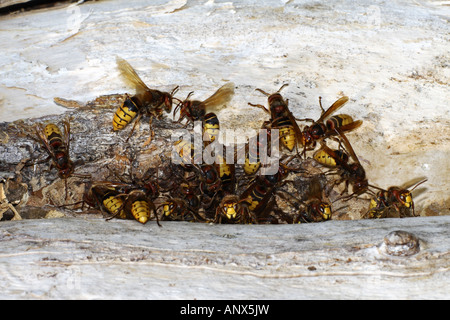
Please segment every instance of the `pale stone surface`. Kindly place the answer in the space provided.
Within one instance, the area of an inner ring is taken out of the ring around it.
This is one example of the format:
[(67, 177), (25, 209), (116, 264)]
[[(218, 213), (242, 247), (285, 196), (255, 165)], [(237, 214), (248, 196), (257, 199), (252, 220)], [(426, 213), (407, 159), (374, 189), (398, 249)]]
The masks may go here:
[[(346, 221), (332, 221), (318, 224), (296, 225), (218, 225), (177, 222), (165, 222), (161, 228), (153, 222), (142, 225), (133, 221), (72, 218), (12, 221), (0, 223), (0, 284), (2, 288), (0, 299), (90, 299), (94, 298), (131, 299), (370, 299), (448, 299), (450, 278), (450, 245), (448, 241), (450, 217), (439, 217)], [(419, 252), (409, 255), (387, 254), (385, 237), (398, 229), (411, 234), (419, 239)]]

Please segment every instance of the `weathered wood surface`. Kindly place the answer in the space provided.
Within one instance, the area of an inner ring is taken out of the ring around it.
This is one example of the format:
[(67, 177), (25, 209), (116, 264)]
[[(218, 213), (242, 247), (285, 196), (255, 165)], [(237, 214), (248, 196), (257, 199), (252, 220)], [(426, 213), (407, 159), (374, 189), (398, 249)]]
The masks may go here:
[[(217, 225), (179, 222), (165, 222), (161, 228), (153, 222), (142, 225), (132, 221), (74, 218), (10, 221), (0, 223), (0, 298), (7, 299), (216, 299), (448, 299), (450, 295), (450, 249), (449, 234), (450, 216), (347, 221), (332, 221), (318, 224), (286, 225)], [(418, 252), (406, 246), (396, 251), (392, 245), (386, 245), (386, 235), (400, 229), (419, 238)]]

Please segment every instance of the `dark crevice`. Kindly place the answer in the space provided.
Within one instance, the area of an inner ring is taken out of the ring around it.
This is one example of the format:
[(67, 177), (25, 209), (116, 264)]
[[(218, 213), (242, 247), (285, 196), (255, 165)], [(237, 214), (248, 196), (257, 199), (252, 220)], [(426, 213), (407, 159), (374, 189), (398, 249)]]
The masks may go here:
[(7, 15), (13, 13), (29, 11), (38, 9), (55, 7), (62, 4), (73, 3), (78, 1), (72, 0), (63, 1), (61, 0), (57, 1), (53, 0), (31, 0), (29, 1), (25, 1), (21, 3), (17, 3), (0, 8), (0, 16)]

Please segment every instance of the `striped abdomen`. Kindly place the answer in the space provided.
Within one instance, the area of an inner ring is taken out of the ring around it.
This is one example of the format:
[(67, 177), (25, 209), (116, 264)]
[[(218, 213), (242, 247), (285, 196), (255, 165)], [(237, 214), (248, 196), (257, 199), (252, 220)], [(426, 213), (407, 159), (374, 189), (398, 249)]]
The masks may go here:
[(258, 185), (253, 188), (253, 189), (247, 199), (250, 205), (249, 206), (249, 210), (254, 211), (260, 204), (262, 202), (269, 191), (267, 187), (259, 185)]
[(143, 224), (145, 224), (150, 218), (150, 206), (147, 200), (136, 200), (132, 203), (131, 212), (132, 214), (135, 219), (139, 222)]
[(245, 174), (249, 175), (253, 175), (254, 174), (258, 171), (261, 166), (261, 162), (259, 154), (259, 143), (254, 144), (249, 142), (247, 146), (248, 146), (248, 149), (245, 156), (245, 162), (243, 166), (243, 167)]
[(219, 134), (220, 126), (218, 118), (215, 113), (209, 113), (205, 115), (203, 122), (203, 135), (204, 141), (208, 141), (213, 142)]
[(331, 117), (326, 121), (326, 125), (328, 130), (333, 130), (336, 128), (341, 127), (348, 124), (353, 122), (353, 118), (349, 115), (343, 114), (339, 114), (341, 115), (336, 115)]
[(47, 124), (44, 130), (45, 134), (47, 138), (49, 145), (55, 149), (63, 145), (63, 140), (61, 132), (59, 128), (54, 124)]
[(279, 133), (281, 141), (286, 148), (290, 151), (294, 149), (296, 142), (296, 137), (294, 129), (292, 126), (288, 126), (290, 127), (284, 127), (279, 129)]
[(49, 145), (51, 153), (53, 153), (53, 159), (54, 165), (58, 168), (60, 177), (66, 177), (70, 174), (73, 169), (73, 167), (69, 159), (67, 147), (63, 139), (60, 129), (54, 124), (48, 124), (44, 129), (44, 133)]
[(296, 142), (296, 135), (291, 119), (288, 117), (284, 117), (280, 119), (273, 122), (277, 125), (275, 125), (275, 128), (279, 129), (279, 136), (283, 145), (290, 151), (294, 149)]
[[(323, 165), (330, 167), (336, 167), (337, 165), (335, 158), (334, 158), (324, 150), (320, 149), (313, 156), (316, 161)], [(343, 162), (347, 162), (348, 160), (348, 155), (344, 152), (341, 150), (334, 150), (334, 152), (342, 161)]]
[(138, 102), (136, 98), (132, 97), (131, 98), (127, 97), (123, 104), (119, 107), (114, 115), (113, 120), (113, 130), (116, 131), (124, 129), (136, 116), (139, 111)]
[(224, 158), (218, 155), (217, 159), (218, 163), (216, 164), (216, 168), (220, 178), (222, 180), (222, 184), (226, 185), (233, 182), (233, 165), (227, 164)]
[(125, 220), (126, 216), (124, 209), (123, 211), (123, 206), (124, 202), (121, 198), (116, 196), (109, 193), (109, 194), (105, 195), (103, 199), (103, 204), (107, 211), (113, 215), (118, 215), (116, 216)]

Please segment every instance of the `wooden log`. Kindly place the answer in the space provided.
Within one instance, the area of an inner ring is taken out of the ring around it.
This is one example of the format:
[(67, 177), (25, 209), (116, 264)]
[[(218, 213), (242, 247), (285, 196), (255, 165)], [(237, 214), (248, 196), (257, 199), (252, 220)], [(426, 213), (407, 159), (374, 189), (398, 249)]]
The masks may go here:
[(415, 218), (343, 221), (333, 221), (317, 224), (285, 225), (219, 225), (178, 222), (165, 222), (161, 228), (153, 222), (142, 225), (132, 221), (73, 218), (9, 221), (0, 223), (0, 282), (2, 299), (253, 299), (449, 299), (450, 272), (449, 216)]

